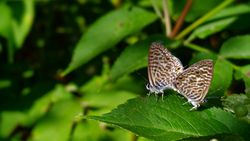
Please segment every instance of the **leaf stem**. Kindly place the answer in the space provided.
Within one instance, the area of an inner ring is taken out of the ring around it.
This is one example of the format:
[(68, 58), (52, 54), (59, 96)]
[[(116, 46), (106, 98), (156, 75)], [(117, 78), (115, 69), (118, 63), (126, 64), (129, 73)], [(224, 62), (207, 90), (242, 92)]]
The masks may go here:
[(230, 4), (234, 2), (234, 0), (226, 0), (223, 2), (208, 13), (202, 17), (200, 18), (195, 22), (186, 28), (179, 34), (176, 37), (177, 40), (179, 40), (186, 36), (188, 34), (194, 29), (203, 23), (211, 17), (216, 14), (221, 10)]
[(169, 13), (168, 5), (167, 0), (162, 0), (164, 14), (165, 28), (166, 32), (166, 36), (169, 37), (172, 31), (171, 27), (171, 23)]
[(152, 6), (156, 14), (162, 21), (163, 23), (164, 19), (163, 21), (163, 16), (160, 9), (158, 7), (155, 2), (155, 0), (151, 0)]
[(184, 42), (183, 45), (188, 48), (201, 52), (211, 53), (211, 51), (202, 47), (195, 44), (193, 44), (189, 42)]

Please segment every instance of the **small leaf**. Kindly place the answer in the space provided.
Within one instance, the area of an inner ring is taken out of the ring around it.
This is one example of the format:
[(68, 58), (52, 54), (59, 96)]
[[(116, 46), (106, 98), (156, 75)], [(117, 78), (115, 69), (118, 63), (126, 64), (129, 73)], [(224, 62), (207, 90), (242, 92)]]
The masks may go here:
[[(250, 6), (248, 5), (242, 4), (240, 5), (232, 6), (224, 9), (211, 18), (203, 25), (194, 30), (192, 34), (190, 36), (188, 40), (193, 40), (197, 37), (201, 39), (205, 39), (207, 37), (211, 35), (219, 32), (225, 29), (230, 28), (235, 28), (234, 26), (235, 24), (238, 29), (241, 29), (245, 21), (246, 23), (246, 18), (243, 16), (242, 15), (250, 14)], [(249, 26), (244, 26), (247, 28)], [(237, 26), (239, 25), (242, 25), (240, 26)], [(241, 22), (242, 20), (243, 22)], [(241, 23), (238, 23), (239, 22)]]
[(240, 36), (231, 38), (225, 42), (224, 43), (221, 48), (220, 52), (220, 56), (221, 55), (226, 58), (241, 59), (250, 59), (250, 48), (249, 50), (250, 42), (250, 35), (243, 35), (245, 36)]
[(8, 60), (9, 62), (13, 62), (14, 58), (14, 54), (15, 48), (21, 48), (28, 34), (31, 29), (34, 17), (34, 0), (19, 0), (21, 1), (17, 1), (8, 3), (0, 2), (0, 14), (1, 12), (0, 21), (0, 35), (4, 36), (8, 41)]
[(214, 73), (213, 78), (209, 91), (209, 95), (223, 96), (226, 89), (230, 86), (232, 81), (233, 69), (231, 65), (231, 64), (224, 60), (219, 59), (215, 62), (214, 67)]
[[(15, 20), (14, 18), (12, 24), (14, 39), (15, 39), (15, 43), (16, 47), (20, 48), (24, 42), (26, 37), (31, 29), (34, 17), (35, 9), (34, 11), (35, 5), (35, 1), (33, 0), (21, 0), (23, 1), (18, 1), (13, 4), (15, 5), (12, 5), (12, 11), (13, 11), (15, 15), (19, 15), (21, 17), (15, 17)], [(20, 9), (22, 11), (24, 12), (22, 14), (18, 13)], [(23, 6), (20, 6), (21, 5)]]
[(171, 46), (171, 45), (175, 46), (176, 44), (174, 43), (177, 43), (170, 40), (167, 40), (166, 37), (157, 35), (153, 36), (152, 36), (145, 40), (137, 43), (126, 48), (121, 55), (116, 61), (114, 65), (111, 70), (111, 74), (110, 75), (111, 79), (115, 80), (120, 77), (124, 75), (132, 72), (136, 70), (147, 66), (148, 60), (147, 62), (148, 56), (148, 50), (152, 42), (158, 41), (163, 42), (167, 45), (167, 47)]
[(237, 5), (233, 5), (230, 7), (228, 7), (222, 10), (214, 16), (209, 19), (208, 21), (210, 21), (211, 23), (211, 21), (220, 19), (229, 17), (239, 15), (245, 14), (249, 14), (250, 12), (250, 5), (248, 4), (249, 5), (245, 4), (239, 4)]
[(161, 141), (186, 139), (192, 137), (198, 137), (209, 136), (226, 133), (229, 134), (240, 134), (246, 136), (248, 136), (247, 132), (248, 126), (241, 123), (233, 116), (229, 113), (217, 108), (213, 108), (200, 111), (194, 111), (190, 112), (191, 105), (182, 105), (186, 100), (182, 99), (176, 95), (171, 94), (166, 96), (164, 101), (157, 101), (154, 96), (143, 98), (138, 98), (129, 100), (128, 102), (124, 104), (119, 106), (111, 112), (103, 115), (104, 116), (89, 116), (88, 118), (116, 125), (131, 131), (138, 135), (151, 139)]
[(237, 19), (236, 15), (235, 17), (231, 17), (220, 20), (210, 23), (203, 25), (194, 30), (193, 32), (188, 39), (189, 41), (193, 40), (197, 37), (201, 39), (204, 39), (209, 36), (223, 30), (224, 29), (225, 29), (230, 25), (237, 20)]
[(11, 10), (9, 6), (2, 2), (0, 2), (0, 14), (1, 12), (0, 17), (0, 35), (6, 37), (4, 38), (8, 38), (10, 36), (11, 30)]
[(102, 17), (94, 23), (82, 37), (75, 48), (73, 56), (71, 61), (69, 65), (63, 73), (64, 76), (80, 66), (86, 63), (93, 58), (102, 52), (112, 47), (125, 37), (140, 30), (144, 27), (156, 20), (156, 16), (154, 14), (137, 7), (123, 7), (106, 15)]

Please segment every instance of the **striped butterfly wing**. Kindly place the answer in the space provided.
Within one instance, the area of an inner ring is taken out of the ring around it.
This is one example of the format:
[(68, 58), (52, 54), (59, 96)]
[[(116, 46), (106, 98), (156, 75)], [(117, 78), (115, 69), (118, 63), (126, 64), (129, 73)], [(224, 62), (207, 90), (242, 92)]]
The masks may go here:
[(183, 71), (183, 67), (179, 59), (172, 55), (161, 43), (155, 42), (153, 43), (152, 43), (149, 50), (148, 63), (148, 73), (149, 85), (148, 83), (147, 88), (150, 92), (151, 93), (163, 93), (163, 90), (169, 88), (170, 88), (174, 89), (173, 85), (173, 81), (177, 75), (179, 73)]
[(207, 59), (198, 62), (192, 65), (177, 76), (175, 82), (174, 80), (174, 84), (178, 92), (188, 99), (188, 103), (189, 101), (194, 107), (190, 110), (198, 108), (203, 101), (208, 92), (212, 80), (213, 74), (213, 64), (212, 60)]

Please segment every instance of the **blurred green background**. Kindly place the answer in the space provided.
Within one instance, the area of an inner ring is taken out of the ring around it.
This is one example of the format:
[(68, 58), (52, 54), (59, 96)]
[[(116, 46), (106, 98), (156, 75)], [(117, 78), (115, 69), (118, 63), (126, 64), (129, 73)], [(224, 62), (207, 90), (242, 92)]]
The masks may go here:
[[(145, 86), (147, 82), (147, 54), (149, 45), (154, 41), (162, 41), (186, 66), (205, 58), (215, 59), (215, 74), (209, 95), (218, 97), (236, 94), (236, 96), (225, 100), (224, 105), (220, 102), (208, 103), (208, 108), (215, 105), (235, 113), (235, 109), (244, 111), (236, 112), (236, 116), (249, 124), (249, 102), (244, 102), (249, 100), (250, 84), (249, 72), (250, 46), (249, 26), (250, 6), (249, 1), (236, 1), (228, 0), (228, 8), (226, 5), (190, 32), (189, 36), (176, 40), (166, 38), (164, 24), (159, 14), (154, 11), (162, 10), (162, 0), (153, 1), (149, 0), (134, 1), (130, 0), (5, 0), (0, 0), (0, 51), (1, 55), (0, 82), (0, 140), (21, 141), (124, 141), (148, 140), (123, 129), (101, 122), (84, 119), (89, 115), (101, 115), (110, 111), (130, 99), (140, 96), (145, 97), (147, 93)], [(192, 7), (185, 18), (182, 30), (212, 10), (223, 2), (215, 0), (207, 0), (201, 1), (193, 0)], [(168, 0), (168, 8), (173, 25), (179, 17), (186, 2), (185, 0), (178, 1)], [(245, 95), (240, 99), (239, 94)]]

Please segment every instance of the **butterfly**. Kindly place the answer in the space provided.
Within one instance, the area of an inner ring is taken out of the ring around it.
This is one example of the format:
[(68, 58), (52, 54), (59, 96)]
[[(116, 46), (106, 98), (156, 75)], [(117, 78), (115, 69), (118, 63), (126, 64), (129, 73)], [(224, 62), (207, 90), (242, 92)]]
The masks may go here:
[(211, 83), (213, 74), (213, 61), (209, 59), (203, 60), (196, 63), (192, 65), (186, 69), (184, 69), (179, 59), (174, 56), (160, 43), (155, 42), (150, 45), (148, 60), (148, 75), (149, 83), (146, 87), (150, 92), (148, 93), (153, 93), (157, 94), (160, 93), (163, 95), (163, 91), (168, 88), (172, 89), (176, 91), (189, 100), (187, 101), (193, 105), (193, 107), (191, 110), (196, 109), (200, 106), (200, 104), (204, 102), (204, 99), (207, 93)]
[(200, 105), (200, 104), (204, 102), (204, 99), (207, 94), (212, 80), (213, 74), (213, 61), (209, 59), (204, 59), (206, 60), (202, 60), (192, 65), (186, 69), (175, 78), (175, 81), (173, 81), (175, 87), (178, 93), (179, 93), (188, 99), (188, 102), (192, 104), (193, 106), (194, 107), (190, 110), (197, 109)]
[(148, 77), (149, 83), (145, 87), (149, 90), (149, 94), (152, 93), (158, 94), (161, 93), (163, 97), (163, 94), (165, 89), (175, 89), (173, 81), (174, 81), (178, 74), (182, 72), (183, 71), (183, 67), (180, 60), (171, 54), (161, 43), (157, 42), (153, 42), (150, 47), (149, 51), (148, 60)]

